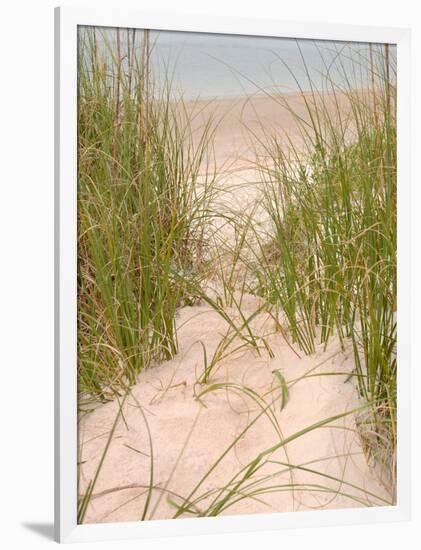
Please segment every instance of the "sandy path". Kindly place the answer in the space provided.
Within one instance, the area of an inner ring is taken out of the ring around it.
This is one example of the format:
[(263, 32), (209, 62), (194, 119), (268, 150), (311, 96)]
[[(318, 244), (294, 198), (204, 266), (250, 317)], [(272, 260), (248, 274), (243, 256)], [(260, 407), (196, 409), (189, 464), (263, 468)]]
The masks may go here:
[[(259, 313), (252, 321), (253, 333), (258, 337), (265, 337), (274, 357), (264, 350), (260, 355), (248, 346), (230, 354), (217, 364), (206, 385), (197, 383), (205, 368), (204, 349), (209, 362), (228, 329), (227, 322), (206, 304), (181, 308), (176, 321), (179, 351), (175, 358), (141, 373), (131, 395), (127, 398), (86, 514), (85, 522), (136, 521), (142, 519), (148, 495), (146, 487), (152, 482), (153, 488), (145, 519), (173, 518), (177, 510), (173, 503), (179, 504), (193, 492), (191, 500), (198, 499), (194, 507), (195, 514), (243, 514), (313, 509), (382, 505), (390, 501), (390, 497), (369, 468), (356, 433), (354, 415), (349, 415), (294, 440), (265, 457), (264, 464), (228, 501), (230, 505), (220, 510), (216, 504), (227, 495), (226, 484), (261, 453), (313, 424), (361, 406), (353, 380), (346, 380), (354, 368), (351, 351), (342, 351), (336, 339), (331, 341), (325, 351), (320, 345), (315, 355), (299, 357), (280, 332), (275, 332), (273, 322), (267, 313)], [(252, 101), (224, 100), (218, 103), (219, 110), (224, 112), (215, 141), (215, 152), (223, 172), (218, 180), (222, 192), (218, 198), (220, 211), (246, 213), (254, 208), (260, 192), (256, 171), (246, 162), (252, 152), (242, 122), (259, 134), (260, 125), (255, 118), (255, 111), (268, 126), (282, 123), (284, 130), (293, 133), (291, 120), (268, 98), (256, 98)], [(118, 402), (111, 402), (99, 407), (81, 420), (79, 428), (81, 475), (80, 489), (82, 493), (94, 475), (118, 411)], [(243, 316), (252, 315), (260, 306), (257, 298), (246, 295), (241, 306)], [(282, 391), (279, 376), (276, 371), (288, 382), (289, 399), (281, 411)], [(233, 239), (233, 226), (220, 224), (222, 240)], [(237, 310), (226, 307), (226, 311), (234, 322), (240, 323)], [(261, 225), (265, 223), (261, 207), (254, 214)], [(195, 397), (206, 389), (212, 390), (199, 400)], [(224, 459), (206, 476), (225, 451)], [(200, 111), (203, 117), (210, 107), (202, 105)], [(230, 349), (242, 343), (237, 336)], [(209, 283), (218, 292), (218, 283), (214, 280)], [(146, 422), (152, 439), (151, 453)], [(260, 403), (245, 393), (246, 387)], [(151, 482), (151, 454), (153, 458), (153, 478)], [(262, 406), (272, 415), (262, 413)], [(252, 426), (241, 434), (258, 417)]]
[[(266, 337), (274, 353), (273, 359), (265, 352), (260, 357), (250, 349), (236, 353), (219, 364), (206, 386), (196, 383), (204, 367), (202, 341), (210, 358), (227, 328), (226, 322), (206, 305), (182, 308), (178, 317), (179, 353), (175, 359), (143, 372), (126, 403), (96, 486), (86, 518), (88, 522), (135, 521), (141, 518), (146, 499), (144, 486), (148, 486), (150, 471), (150, 449), (141, 406), (153, 439), (153, 494), (146, 518), (172, 518), (177, 510), (166, 500), (169, 494), (180, 503), (179, 495), (185, 498), (233, 441), (262, 410), (253, 399), (222, 387), (198, 400), (194, 396), (214, 384), (238, 384), (253, 390), (269, 404), (275, 399), (271, 407), (280, 429), (280, 434), (266, 415), (262, 415), (242, 437), (195, 493), (195, 497), (203, 496), (208, 490), (224, 487), (232, 477), (260, 453), (307, 426), (360, 405), (352, 382), (345, 382), (353, 367), (352, 354), (341, 352), (338, 343), (333, 341), (324, 352), (320, 347), (314, 356), (299, 358), (279, 333)], [(301, 510), (312, 508), (339, 508), (380, 504), (389, 498), (370, 470), (362, 453), (352, 415), (336, 421), (333, 427), (321, 427), (294, 441), (270, 455), (270, 460), (306, 467), (319, 473), (295, 469), (291, 472), (279, 464), (269, 463), (253, 476), (252, 482), (263, 476), (274, 476), (259, 482), (255, 488), (263, 491), (258, 500), (243, 499), (221, 513), (230, 514)], [(117, 403), (113, 402), (99, 407), (80, 423), (83, 468), (82, 487), (93, 476), (118, 410)], [(281, 391), (277, 376), (271, 372), (278, 369), (289, 382), (307, 374), (342, 373), (335, 375), (305, 377), (290, 387), (289, 400), (281, 413)], [(267, 315), (262, 313), (253, 322), (256, 334), (267, 334), (274, 331)], [(243, 307), (244, 314), (251, 314), (258, 306), (257, 300), (250, 297)], [(201, 513), (207, 510), (210, 500), (204, 499), (197, 503)], [(323, 472), (339, 480), (323, 478)]]

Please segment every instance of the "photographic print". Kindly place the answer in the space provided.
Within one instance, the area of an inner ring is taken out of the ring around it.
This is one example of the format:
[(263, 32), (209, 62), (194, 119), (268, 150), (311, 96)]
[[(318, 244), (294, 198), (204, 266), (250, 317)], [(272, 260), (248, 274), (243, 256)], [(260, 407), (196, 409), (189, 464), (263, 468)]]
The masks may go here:
[(78, 406), (77, 523), (84, 524), (143, 521), (392, 506), (396, 504), (397, 381), (397, 156), (396, 121), (397, 58), (395, 44), (350, 42), (109, 27), (78, 26), (77, 75), (77, 366)]

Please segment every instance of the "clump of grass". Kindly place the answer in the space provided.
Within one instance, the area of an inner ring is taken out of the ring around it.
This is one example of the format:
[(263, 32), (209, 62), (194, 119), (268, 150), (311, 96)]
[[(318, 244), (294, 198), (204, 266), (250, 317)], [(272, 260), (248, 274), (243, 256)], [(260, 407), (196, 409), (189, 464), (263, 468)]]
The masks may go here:
[(203, 126), (200, 136), (192, 140), (191, 117), (181, 100), (173, 99), (168, 81), (160, 91), (155, 86), (150, 64), (152, 47), (149, 43), (149, 32), (117, 29), (112, 39), (110, 29), (103, 36), (98, 29), (83, 28), (79, 30), (78, 75), (78, 375), (80, 398), (106, 399), (135, 381), (139, 372), (153, 362), (170, 358), (178, 351), (174, 320), (178, 306), (189, 299), (188, 284), (197, 284), (203, 259), (206, 218), (212, 193), (212, 175), (199, 179), (199, 171), (206, 163), (212, 132), (210, 122)]
[[(326, 90), (315, 91), (309, 76), (309, 91), (300, 93), (306, 109), (305, 117), (296, 113), (285, 98), (274, 96), (279, 105), (293, 113), (302, 141), (301, 147), (290, 140), (287, 148), (278, 138), (270, 137), (263, 143), (265, 158), (257, 163), (265, 183), (263, 202), (272, 225), (269, 238), (259, 239), (259, 247), (252, 265), (256, 281), (252, 289), (281, 311), (293, 340), (307, 355), (314, 352), (316, 338), (326, 344), (336, 334), (342, 343), (351, 342), (354, 354), (359, 391), (366, 401), (373, 404), (370, 425), (387, 450), (389, 467), (393, 469), (396, 440), (396, 194), (396, 72), (387, 45), (375, 51), (370, 46), (368, 58), (360, 61), (366, 66), (368, 62), (371, 79), (357, 88), (343, 75), (343, 85), (332, 83), (326, 66)], [(341, 66), (341, 56), (339, 51), (336, 63)]]

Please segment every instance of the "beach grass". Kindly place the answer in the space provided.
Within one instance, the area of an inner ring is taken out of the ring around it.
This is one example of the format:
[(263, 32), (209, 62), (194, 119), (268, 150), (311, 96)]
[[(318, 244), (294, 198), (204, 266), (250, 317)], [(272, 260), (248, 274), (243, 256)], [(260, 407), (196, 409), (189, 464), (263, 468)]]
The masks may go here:
[[(108, 43), (98, 29), (85, 29), (79, 35), (78, 94), (78, 369), (79, 393), (87, 398), (107, 399), (120, 389), (134, 383), (139, 372), (152, 363), (173, 357), (178, 348), (174, 320), (177, 307), (189, 301), (189, 292), (185, 282), (197, 285), (204, 252), (206, 218), (211, 198), (213, 175), (209, 170), (198, 185), (199, 169), (206, 161), (212, 129), (210, 122), (201, 129), (201, 134), (193, 144), (190, 117), (182, 101), (170, 97), (170, 81), (157, 90), (149, 65), (150, 45), (147, 31), (139, 38), (140, 31), (115, 30), (115, 43)], [(122, 68), (123, 45), (128, 64)], [(99, 47), (99, 39), (106, 41)]]
[[(369, 89), (347, 85), (344, 73), (344, 87), (333, 83), (326, 71), (326, 91), (316, 91), (309, 80), (309, 91), (301, 91), (306, 112), (304, 116), (296, 114), (295, 121), (301, 137), (300, 146), (290, 140), (287, 147), (271, 136), (261, 143), (264, 153), (257, 162), (264, 185), (263, 203), (271, 223), (268, 235), (255, 234), (259, 245), (253, 261), (248, 264), (255, 276), (252, 291), (265, 298), (275, 312), (280, 325), (285, 324), (292, 340), (306, 354), (314, 353), (317, 341), (326, 344), (334, 336), (338, 336), (344, 348), (351, 342), (360, 394), (365, 401), (372, 404), (372, 414), (361, 421), (360, 428), (369, 453), (393, 473), (395, 466), (396, 430), (396, 323), (397, 301), (396, 289), (397, 237), (396, 183), (397, 173), (396, 144), (396, 69), (391, 62), (387, 45), (374, 56), (370, 48), (372, 80)], [(286, 97), (272, 96), (279, 107), (295, 114)]]

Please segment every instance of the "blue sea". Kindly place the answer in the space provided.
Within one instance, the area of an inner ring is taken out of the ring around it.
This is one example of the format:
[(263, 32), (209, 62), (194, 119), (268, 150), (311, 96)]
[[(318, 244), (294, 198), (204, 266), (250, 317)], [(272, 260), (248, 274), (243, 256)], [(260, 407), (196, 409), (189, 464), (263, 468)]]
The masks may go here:
[[(241, 96), (277, 91), (282, 92), (316, 89), (328, 89), (332, 82), (337, 86), (363, 87), (368, 84), (371, 77), (369, 44), (363, 43), (353, 43), (313, 40), (164, 31), (150, 31), (151, 66), (156, 82), (163, 84), (169, 75), (173, 94), (189, 99)], [(106, 50), (105, 44), (116, 45), (117, 29), (96, 29), (97, 43)], [(384, 45), (372, 44), (372, 58), (374, 62), (374, 72), (384, 72)], [(133, 30), (119, 29), (120, 45), (124, 64), (127, 41), (133, 39)], [(396, 47), (392, 45), (389, 49), (389, 71), (392, 78), (396, 71)], [(138, 30), (134, 33), (135, 47), (140, 50), (144, 31)], [(89, 33), (93, 29), (82, 27), (80, 33)]]

